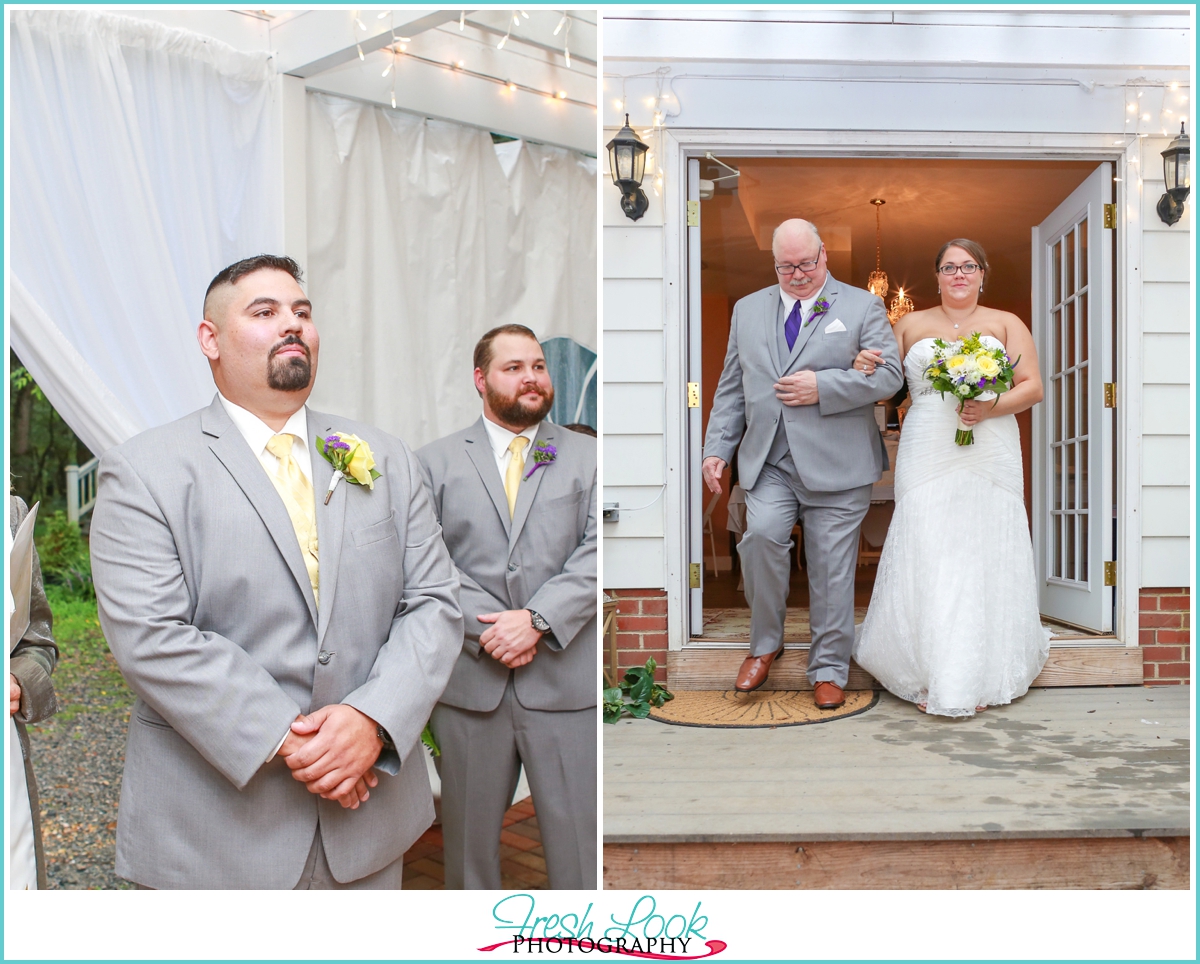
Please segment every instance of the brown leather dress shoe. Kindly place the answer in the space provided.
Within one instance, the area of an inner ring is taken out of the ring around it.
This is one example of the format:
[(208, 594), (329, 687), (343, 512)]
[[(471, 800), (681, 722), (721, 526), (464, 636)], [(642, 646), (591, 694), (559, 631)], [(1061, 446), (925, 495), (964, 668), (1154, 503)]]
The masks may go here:
[(817, 707), (823, 709), (833, 709), (842, 706), (845, 700), (842, 688), (829, 681), (819, 681), (814, 686), (814, 700)]
[(766, 681), (770, 667), (774, 661), (782, 656), (784, 650), (782, 646), (777, 652), (758, 657), (748, 656), (743, 662), (736, 677), (735, 690), (743, 692), (751, 692), (762, 686)]

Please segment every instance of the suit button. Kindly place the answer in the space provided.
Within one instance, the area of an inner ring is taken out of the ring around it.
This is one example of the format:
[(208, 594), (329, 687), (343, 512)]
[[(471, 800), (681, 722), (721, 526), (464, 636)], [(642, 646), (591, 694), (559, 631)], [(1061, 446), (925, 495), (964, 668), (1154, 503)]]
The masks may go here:
[(507, 568), (509, 572), (514, 572), (518, 569), (517, 565), (510, 563)]
[(322, 665), (327, 665), (331, 659), (336, 654), (322, 650), (318, 653), (318, 662)]

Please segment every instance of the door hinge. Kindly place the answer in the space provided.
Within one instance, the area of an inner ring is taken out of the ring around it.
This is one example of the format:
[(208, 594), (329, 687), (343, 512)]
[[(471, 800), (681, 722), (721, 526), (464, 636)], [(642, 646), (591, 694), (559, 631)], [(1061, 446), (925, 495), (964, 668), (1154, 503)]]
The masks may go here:
[(1103, 227), (1106, 229), (1112, 229), (1116, 227), (1117, 213), (1117, 204), (1103, 204)]
[(1115, 408), (1117, 404), (1117, 388), (1116, 383), (1104, 383), (1104, 408)]
[(1116, 586), (1116, 561), (1106, 561), (1103, 563), (1104, 587)]
[(687, 201), (687, 227), (698, 227), (700, 224), (700, 201)]
[(687, 382), (687, 389), (688, 408), (696, 408), (700, 407), (700, 388), (698, 382)]
[(701, 563), (690, 563), (690, 575), (689, 584), (692, 589), (701, 589)]

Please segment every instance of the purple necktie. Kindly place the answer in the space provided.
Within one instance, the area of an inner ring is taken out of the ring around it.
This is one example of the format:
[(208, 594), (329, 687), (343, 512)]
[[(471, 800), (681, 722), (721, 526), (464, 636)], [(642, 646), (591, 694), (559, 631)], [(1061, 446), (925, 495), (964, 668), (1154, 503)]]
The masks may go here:
[(789, 350), (792, 350), (802, 325), (802, 313), (801, 302), (797, 300), (794, 304), (792, 309), (785, 323), (784, 331)]

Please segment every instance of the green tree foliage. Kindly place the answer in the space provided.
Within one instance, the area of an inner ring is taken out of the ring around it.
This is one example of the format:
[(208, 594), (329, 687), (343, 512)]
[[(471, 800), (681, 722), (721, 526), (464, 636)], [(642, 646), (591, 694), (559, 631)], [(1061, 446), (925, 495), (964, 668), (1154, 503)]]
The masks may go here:
[(47, 585), (60, 587), (63, 598), (86, 600), (96, 598), (91, 574), (89, 549), (80, 532), (79, 527), (68, 520), (65, 512), (59, 511), (48, 515), (43, 523), (39, 511), (39, 527), (41, 531), (36, 540), (43, 577)]
[(39, 518), (46, 518), (52, 510), (66, 508), (66, 465), (85, 463), (92, 455), (52, 406), (15, 353), (10, 352), (10, 453), (11, 489), (28, 504), (44, 503)]

